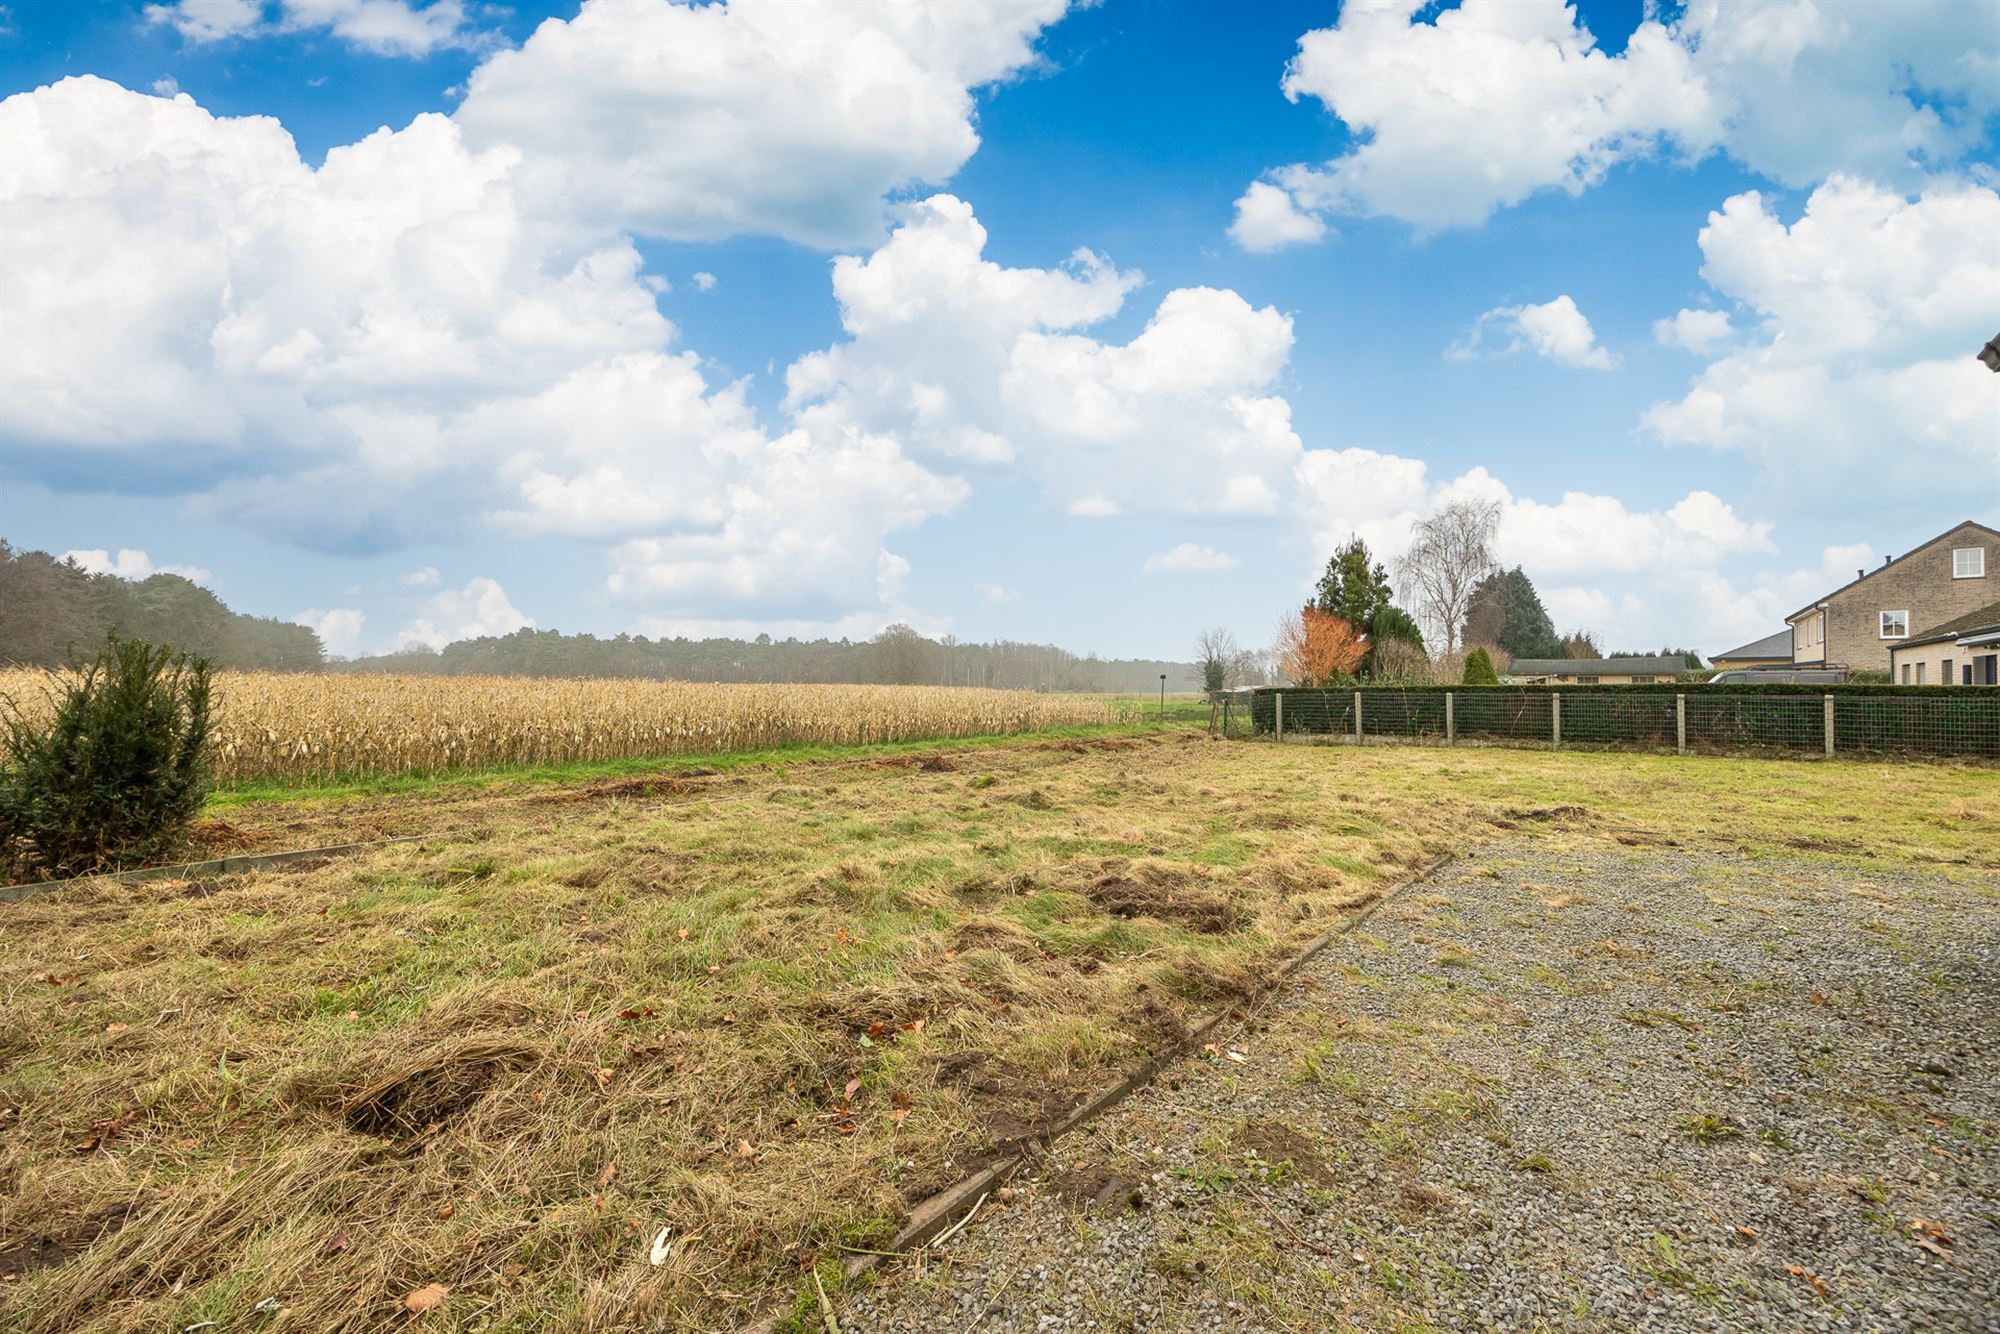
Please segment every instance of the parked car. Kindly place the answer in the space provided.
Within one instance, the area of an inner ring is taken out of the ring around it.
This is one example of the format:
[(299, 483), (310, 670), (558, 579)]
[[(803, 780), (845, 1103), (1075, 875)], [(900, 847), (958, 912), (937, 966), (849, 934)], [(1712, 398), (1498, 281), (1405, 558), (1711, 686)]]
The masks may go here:
[(1813, 669), (1755, 668), (1720, 672), (1711, 678), (1706, 684), (1797, 684), (1808, 685), (1841, 684), (1847, 682), (1848, 674), (1844, 669)]

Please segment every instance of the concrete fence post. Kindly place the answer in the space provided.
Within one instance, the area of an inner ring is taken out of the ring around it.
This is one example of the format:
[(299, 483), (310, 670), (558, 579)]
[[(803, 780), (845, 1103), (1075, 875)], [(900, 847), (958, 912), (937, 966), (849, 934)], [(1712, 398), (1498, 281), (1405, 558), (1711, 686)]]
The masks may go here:
[(1676, 718), (1676, 744), (1677, 754), (1685, 754), (1687, 746), (1686, 735), (1686, 694), (1677, 694), (1675, 698)]
[(1559, 748), (1562, 743), (1561, 695), (1551, 692), (1552, 710), (1552, 745)]
[(1354, 691), (1354, 735), (1357, 743), (1364, 739), (1364, 728), (1362, 710), (1362, 695), (1360, 691)]
[(1828, 694), (1823, 696), (1823, 719), (1824, 753), (1829, 756), (1835, 753), (1835, 705), (1834, 696)]
[(1453, 744), (1455, 740), (1455, 727), (1454, 708), (1455, 692), (1447, 691), (1445, 695), (1445, 726), (1447, 745)]
[(1283, 733), (1283, 713), (1284, 697), (1281, 691), (1275, 694), (1275, 720), (1274, 731), (1276, 740), (1282, 743)]

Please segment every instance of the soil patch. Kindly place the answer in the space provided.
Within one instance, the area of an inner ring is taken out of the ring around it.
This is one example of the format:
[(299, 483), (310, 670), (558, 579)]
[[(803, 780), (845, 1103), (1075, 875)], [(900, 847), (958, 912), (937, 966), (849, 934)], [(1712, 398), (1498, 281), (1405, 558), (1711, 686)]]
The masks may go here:
[(1158, 863), (1138, 863), (1100, 875), (1085, 891), (1088, 897), (1106, 912), (1119, 917), (1150, 917), (1208, 934), (1226, 934), (1241, 926), (1241, 911), (1228, 893), (1185, 868)]
[(1050, 1085), (1047, 1079), (982, 1052), (966, 1052), (947, 1057), (939, 1066), (938, 1083), (957, 1083), (964, 1091), (997, 1149), (1041, 1136), (1065, 1119), (1079, 1098), (1075, 1092)]
[(129, 1214), (129, 1205), (114, 1205), (93, 1212), (65, 1226), (35, 1231), (32, 1235), (0, 1243), (0, 1282), (12, 1282), (34, 1271), (59, 1265), (81, 1254), (103, 1236), (123, 1225)]
[(542, 1054), (536, 1049), (514, 1040), (476, 1037), (437, 1046), (420, 1058), (389, 1067), (360, 1090), (343, 1107), (342, 1118), (357, 1132), (388, 1137), (416, 1135), (456, 1118), (476, 1104), (500, 1075), (533, 1066)]
[(537, 795), (534, 805), (564, 805), (613, 800), (643, 800), (693, 794), (711, 789), (715, 785), (704, 781), (718, 772), (711, 769), (676, 770), (673, 774), (635, 777), (601, 782)]
[(1532, 822), (1547, 822), (1586, 818), (1591, 814), (1586, 807), (1578, 805), (1558, 805), (1545, 807), (1513, 808), (1505, 813), (1514, 820)]
[(1097, 1164), (1080, 1163), (1047, 1179), (1049, 1188), (1060, 1197), (1074, 1204), (1116, 1213), (1143, 1206), (1143, 1193), (1133, 1181)]
[(1251, 1119), (1235, 1135), (1236, 1142), (1244, 1151), (1273, 1166), (1285, 1165), (1298, 1176), (1318, 1186), (1332, 1185), (1336, 1177), (1311, 1139), (1291, 1126), (1271, 1119)]
[(961, 766), (957, 758), (941, 751), (931, 753), (895, 755), (882, 757), (876, 761), (878, 767), (929, 772), (957, 772)]

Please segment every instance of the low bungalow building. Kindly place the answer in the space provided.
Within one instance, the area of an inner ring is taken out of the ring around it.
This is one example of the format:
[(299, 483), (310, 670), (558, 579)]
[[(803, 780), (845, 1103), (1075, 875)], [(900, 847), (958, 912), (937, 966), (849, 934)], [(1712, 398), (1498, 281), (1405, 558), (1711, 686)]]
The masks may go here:
[(1711, 655), (1710, 662), (1717, 671), (1740, 670), (1763, 668), (1790, 668), (1794, 665), (1792, 631), (1788, 627), (1763, 638), (1724, 652)]
[(1656, 656), (1601, 659), (1514, 659), (1502, 679), (1510, 683), (1565, 685), (1611, 685), (1644, 684), (1674, 680), (1679, 673), (1687, 669), (1684, 659), (1678, 656)]
[(2000, 685), (2000, 602), (1995, 602), (1921, 632), (1893, 646), (1890, 651), (1892, 680), (1899, 685)]

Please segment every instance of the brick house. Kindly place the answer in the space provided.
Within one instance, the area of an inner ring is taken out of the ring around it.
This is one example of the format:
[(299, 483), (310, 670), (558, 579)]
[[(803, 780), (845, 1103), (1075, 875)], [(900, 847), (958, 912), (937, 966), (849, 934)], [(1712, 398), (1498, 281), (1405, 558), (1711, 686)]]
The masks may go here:
[(1993, 602), (2000, 587), (2000, 531), (1968, 520), (1899, 557), (1890, 560), (1785, 618), (1792, 632), (1792, 660), (1795, 665), (1883, 671), (1891, 668), (1891, 648), (1921, 631), (1965, 615)]
[(1925, 685), (2000, 685), (2000, 601), (1996, 601), (1957, 618), (1929, 628), (1890, 648), (1893, 679), (1898, 684)]

